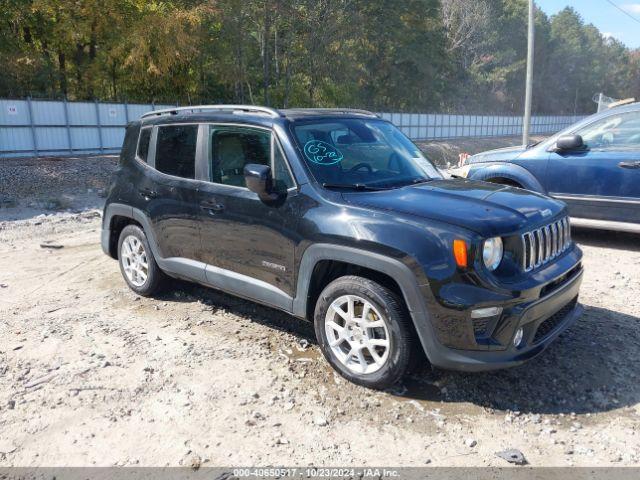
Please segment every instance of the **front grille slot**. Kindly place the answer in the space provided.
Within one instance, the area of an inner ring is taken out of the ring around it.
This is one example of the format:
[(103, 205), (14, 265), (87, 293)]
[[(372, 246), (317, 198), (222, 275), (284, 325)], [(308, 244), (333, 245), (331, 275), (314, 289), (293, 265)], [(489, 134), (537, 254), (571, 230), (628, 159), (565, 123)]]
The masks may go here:
[(570, 222), (567, 216), (562, 219), (535, 230), (525, 233), (521, 236), (523, 253), (522, 251), (523, 266), (524, 270), (528, 272), (545, 264), (561, 254), (570, 246), (571, 242)]
[(542, 322), (536, 331), (533, 342), (535, 344), (543, 340), (552, 333), (553, 333), (567, 315), (570, 312), (574, 309), (577, 303), (577, 296), (575, 298), (553, 315)]
[(563, 285), (567, 283), (575, 277), (581, 270), (581, 264), (578, 264), (575, 266), (565, 274), (554, 281), (546, 285), (541, 289), (540, 294), (540, 298), (542, 298), (559, 288)]

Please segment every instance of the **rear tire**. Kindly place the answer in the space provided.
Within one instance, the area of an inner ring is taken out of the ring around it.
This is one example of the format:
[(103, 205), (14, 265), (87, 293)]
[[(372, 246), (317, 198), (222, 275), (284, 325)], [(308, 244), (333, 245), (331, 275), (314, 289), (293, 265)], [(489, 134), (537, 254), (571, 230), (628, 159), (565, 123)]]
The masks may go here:
[(166, 276), (158, 266), (154, 258), (144, 231), (138, 225), (127, 225), (122, 231), (119, 238), (118, 247), (118, 259), (121, 272), (128, 286), (136, 293), (143, 296), (150, 296), (159, 292), (164, 285), (166, 280)]
[(413, 351), (413, 338), (409, 315), (403, 303), (394, 292), (383, 286), (366, 278), (355, 276), (344, 276), (333, 281), (323, 290), (316, 304), (314, 319), (315, 333), (322, 352), (334, 369), (351, 382), (373, 389), (382, 389), (389, 388), (402, 379), (409, 367)]

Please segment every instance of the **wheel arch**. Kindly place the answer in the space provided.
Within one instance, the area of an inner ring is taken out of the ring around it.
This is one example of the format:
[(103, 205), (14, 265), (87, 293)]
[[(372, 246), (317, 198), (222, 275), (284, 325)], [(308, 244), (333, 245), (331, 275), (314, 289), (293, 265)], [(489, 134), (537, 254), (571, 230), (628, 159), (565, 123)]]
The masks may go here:
[(135, 225), (142, 228), (142, 225), (134, 219), (126, 216), (118, 215), (113, 215), (109, 225), (110, 236), (109, 234), (109, 254), (113, 259), (118, 259), (118, 243), (121, 232), (127, 225)]
[(120, 233), (125, 226), (132, 224), (139, 226), (145, 233), (149, 242), (151, 250), (156, 258), (160, 258), (155, 237), (149, 221), (142, 211), (127, 205), (116, 203), (111, 203), (105, 207), (103, 215), (103, 223), (101, 241), (102, 248), (105, 253), (115, 259), (118, 259), (117, 248)]
[[(314, 283), (314, 273), (328, 265), (347, 265), (349, 274), (349, 269), (355, 269), (371, 276), (367, 277), (384, 285), (396, 292), (404, 302), (424, 350), (429, 358), (429, 350), (434, 351), (435, 334), (428, 315), (425, 302), (421, 288), (427, 286), (419, 284), (413, 271), (405, 264), (399, 260), (377, 253), (351, 247), (328, 244), (314, 244), (305, 250), (298, 271), (296, 295), (293, 301), (293, 314), (299, 317), (312, 319), (314, 315), (309, 315), (315, 307), (314, 296), (319, 294), (323, 287)], [(333, 277), (330, 273), (327, 278), (333, 279), (340, 275)]]
[(106, 204), (103, 213), (101, 239), (101, 244), (103, 252), (114, 259), (118, 259), (117, 244), (120, 233), (125, 226), (130, 223), (135, 221), (133, 217), (132, 207), (116, 203)]
[(315, 306), (320, 294), (328, 284), (340, 277), (351, 275), (367, 278), (387, 288), (396, 294), (400, 298), (404, 297), (402, 291), (398, 283), (389, 275), (380, 271), (354, 263), (331, 259), (321, 259), (314, 265), (307, 289), (306, 296), (307, 299), (305, 311), (305, 317), (308, 319), (313, 319)]
[[(407, 265), (396, 259), (370, 251), (344, 246), (328, 244), (313, 244), (306, 249), (299, 264), (297, 279), (296, 294), (293, 305), (293, 313), (300, 317), (306, 317), (309, 295), (318, 279), (314, 274), (320, 273), (331, 280), (340, 276), (343, 272), (324, 272), (323, 269), (338, 266), (349, 272), (358, 269), (383, 278), (383, 283), (391, 281), (390, 285), (405, 298), (408, 294), (408, 290), (417, 289), (417, 283), (413, 274)], [(410, 302), (405, 299), (408, 307)]]
[(522, 166), (510, 163), (496, 163), (483, 166), (471, 170), (469, 177), (471, 179), (491, 182), (497, 179), (503, 179), (509, 182), (519, 184), (522, 188), (545, 194), (546, 192), (542, 185), (535, 176)]

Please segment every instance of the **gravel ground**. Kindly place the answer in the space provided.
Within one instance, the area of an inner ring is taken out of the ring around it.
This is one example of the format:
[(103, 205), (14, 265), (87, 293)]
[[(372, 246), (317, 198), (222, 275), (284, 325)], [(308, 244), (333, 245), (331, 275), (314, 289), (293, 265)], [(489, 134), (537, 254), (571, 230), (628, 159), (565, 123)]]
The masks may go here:
[(117, 166), (117, 156), (99, 156), (97, 157), (83, 157), (61, 158), (51, 157), (37, 158), (0, 159), (0, 220), (11, 220), (31, 218), (37, 215), (62, 211), (78, 212), (90, 208), (102, 208), (111, 177)]
[[(0, 210), (0, 466), (227, 465), (375, 465), (502, 466), (508, 464), (494, 454), (508, 448), (518, 448), (532, 466), (584, 466), (637, 465), (640, 460), (640, 384), (637, 358), (640, 349), (640, 244), (637, 236), (591, 231), (575, 231), (575, 238), (585, 251), (585, 276), (581, 296), (586, 314), (541, 355), (521, 368), (478, 374), (432, 371), (426, 366), (392, 391), (374, 392), (349, 384), (334, 373), (319, 353), (310, 325), (278, 312), (199, 286), (176, 282), (165, 295), (147, 300), (126, 289), (116, 262), (102, 254), (99, 244), (100, 210), (50, 212), (22, 206)], [(0, 164), (1, 186), (7, 184)]]

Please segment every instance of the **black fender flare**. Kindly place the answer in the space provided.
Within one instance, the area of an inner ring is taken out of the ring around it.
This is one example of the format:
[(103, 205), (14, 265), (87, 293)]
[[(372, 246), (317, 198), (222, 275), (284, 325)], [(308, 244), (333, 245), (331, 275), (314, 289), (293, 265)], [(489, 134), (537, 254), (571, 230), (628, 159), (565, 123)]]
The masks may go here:
[(116, 203), (111, 203), (106, 205), (105, 206), (103, 212), (101, 238), (101, 246), (104, 253), (112, 258), (117, 259), (117, 253), (115, 256), (111, 249), (111, 229), (113, 217), (118, 216), (134, 219), (132, 206)]
[(150, 221), (142, 211), (134, 207), (119, 203), (110, 203), (104, 207), (102, 224), (101, 245), (103, 250), (107, 255), (112, 256), (110, 250), (111, 226), (113, 217), (119, 216), (131, 219), (138, 223), (142, 226), (149, 241), (152, 252), (156, 258), (162, 258), (158, 249), (154, 231), (151, 227)]
[(323, 260), (333, 260), (356, 265), (383, 273), (394, 279), (398, 284), (423, 348), (429, 360), (435, 363), (440, 348), (427, 310), (422, 288), (429, 286), (419, 284), (414, 273), (408, 266), (399, 260), (370, 251), (339, 245), (319, 243), (311, 245), (305, 250), (298, 270), (297, 287), (296, 295), (293, 302), (293, 315), (302, 318), (306, 317), (308, 294), (311, 283), (313, 272), (317, 263)]
[(468, 179), (488, 181), (494, 178), (502, 177), (516, 182), (526, 189), (534, 191), (539, 193), (546, 194), (545, 190), (535, 176), (522, 166), (510, 163), (495, 163), (491, 164), (472, 164)]

